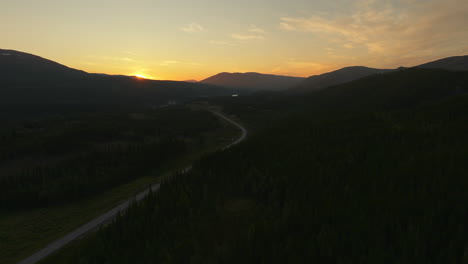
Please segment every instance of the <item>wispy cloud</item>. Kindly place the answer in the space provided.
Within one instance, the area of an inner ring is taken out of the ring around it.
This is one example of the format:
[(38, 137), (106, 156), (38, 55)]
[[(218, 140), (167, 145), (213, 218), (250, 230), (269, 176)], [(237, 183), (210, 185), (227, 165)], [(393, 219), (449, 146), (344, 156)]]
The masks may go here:
[(468, 1), (464, 0), (402, 0), (388, 1), (362, 0), (357, 2), (350, 14), (337, 14), (331, 15), (323, 14), (306, 17), (282, 17), (279, 26), (284, 31), (308, 32), (324, 40), (342, 47), (346, 49), (365, 48), (370, 56), (380, 57), (388, 61), (412, 61), (416, 58), (430, 57), (436, 51), (440, 54), (446, 54), (455, 53), (468, 46), (468, 30), (466, 26), (468, 22)]
[(131, 58), (125, 57), (121, 57), (119, 58), (114, 58), (117, 60), (127, 62), (135, 62), (137, 61)]
[(81, 63), (81, 64), (91, 66), (100, 65), (98, 63), (91, 61), (84, 61), (82, 62)]
[(108, 56), (86, 56), (93, 59), (96, 59), (102, 61), (112, 61), (116, 62), (135, 63), (143, 63), (143, 61), (137, 60), (129, 57), (123, 56), (112, 56), (114, 57)]
[(230, 38), (235, 39), (240, 41), (257, 40), (262, 40), (266, 39), (265, 34), (266, 36), (266, 31), (260, 28), (255, 25), (250, 25), (248, 29), (247, 28), (247, 33), (233, 33), (229, 35)]
[(123, 53), (133, 56), (136, 56), (138, 54), (132, 51), (123, 51)]
[(180, 30), (181, 30), (188, 33), (197, 33), (201, 32), (205, 30), (204, 27), (197, 23), (193, 22), (185, 26), (180, 28)]
[(251, 24), (253, 25), (250, 25), (249, 32), (260, 34), (264, 35), (265, 33), (266, 35), (266, 31), (264, 29), (260, 28), (255, 25)]
[(213, 45), (230, 46), (237, 46), (238, 44), (233, 42), (233, 41), (217, 40), (211, 40), (210, 39), (209, 44)]
[(354, 47), (355, 46), (351, 43), (347, 43), (343, 44), (343, 47), (347, 49), (353, 49)]
[(246, 40), (263, 40), (266, 38), (262, 35), (248, 34), (230, 34), (230, 37), (234, 39), (245, 41)]
[(163, 66), (180, 65), (184, 65), (199, 66), (204, 65), (196, 62), (179, 61), (177, 60), (167, 60), (165, 61), (161, 61), (159, 64), (159, 66)]

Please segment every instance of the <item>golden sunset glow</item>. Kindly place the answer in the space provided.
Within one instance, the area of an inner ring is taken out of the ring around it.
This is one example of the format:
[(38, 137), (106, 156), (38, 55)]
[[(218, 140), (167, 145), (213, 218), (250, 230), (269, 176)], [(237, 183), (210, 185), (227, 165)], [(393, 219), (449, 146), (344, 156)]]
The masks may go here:
[(152, 79), (142, 74), (134, 74), (135, 77), (143, 79)]
[(131, 2), (122, 0), (81, 1), (63, 0), (24, 0), (4, 2), (0, 11), (1, 48), (18, 50), (39, 55), (69, 66), (89, 72), (112, 74), (126, 74), (137, 71), (141, 78), (173, 80), (200, 80), (221, 72), (254, 72), (305, 77), (330, 71), (346, 66), (361, 65), (378, 68), (394, 68), (400, 66), (410, 66), (445, 57), (468, 54), (468, 1), (464, 0), (298, 0), (284, 1), (262, 0), (217, 1), (201, 0), (195, 5), (189, 0), (160, 1), (136, 0)]

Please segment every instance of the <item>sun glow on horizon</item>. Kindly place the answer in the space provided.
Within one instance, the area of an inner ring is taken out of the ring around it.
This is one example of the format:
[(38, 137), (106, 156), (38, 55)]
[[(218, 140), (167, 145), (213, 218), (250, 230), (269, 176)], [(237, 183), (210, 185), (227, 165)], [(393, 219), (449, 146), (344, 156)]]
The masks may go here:
[(132, 75), (140, 79), (153, 79), (152, 77), (138, 73), (136, 74), (134, 74)]
[(92, 0), (74, 1), (70, 0), (54, 1), (23, 0), (19, 1), (3, 1), (0, 10), (0, 28), (6, 37), (1, 38), (1, 47), (34, 54), (73, 68), (88, 72), (132, 76), (141, 80), (202, 80), (221, 72), (257, 72), (267, 74), (307, 77), (337, 70), (344, 67), (360, 65), (375, 68), (396, 68), (400, 66), (410, 67), (443, 58), (468, 54), (468, 39), (467, 0), (359, 0), (355, 1), (301, 0), (279, 1), (254, 0), (250, 1), (200, 0), (195, 6), (192, 1), (185, 0), (167, 1), (136, 1)]

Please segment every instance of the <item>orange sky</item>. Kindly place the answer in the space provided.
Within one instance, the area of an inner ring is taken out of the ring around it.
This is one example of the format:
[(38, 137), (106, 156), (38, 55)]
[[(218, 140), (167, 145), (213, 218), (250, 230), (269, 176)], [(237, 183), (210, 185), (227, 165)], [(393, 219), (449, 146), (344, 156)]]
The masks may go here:
[(415, 65), (444, 57), (468, 54), (468, 1), (464, 0), (301, 0), (240, 0), (236, 1), (220, 0), (201, 0), (197, 1), (179, 0), (164, 1), (148, 0), (84, 0), (80, 1), (64, 0), (16, 0), (3, 3), (0, 10), (1, 48), (18, 50), (35, 54), (84, 71), (112, 74), (140, 75), (156, 79), (186, 80), (191, 79), (200, 80), (220, 72), (245, 72), (250, 71), (297, 76), (311, 76), (346, 66), (357, 65), (384, 68)]

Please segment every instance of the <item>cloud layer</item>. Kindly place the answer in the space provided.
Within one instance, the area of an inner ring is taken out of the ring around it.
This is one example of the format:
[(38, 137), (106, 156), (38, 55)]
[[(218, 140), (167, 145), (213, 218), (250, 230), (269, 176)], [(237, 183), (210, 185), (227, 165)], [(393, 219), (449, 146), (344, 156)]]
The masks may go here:
[(280, 29), (287, 31), (307, 32), (322, 41), (326, 41), (334, 45), (348, 50), (361, 48), (366, 50), (369, 56), (375, 57), (388, 62), (399, 60), (403, 63), (419, 57), (424, 58), (429, 57), (435, 52), (445, 55), (463, 52), (468, 46), (468, 0), (429, 0), (423, 1), (411, 0), (378, 1), (372, 0), (364, 0), (357, 3), (349, 14), (313, 15), (306, 17), (281, 17)]
[(237, 34), (239, 33), (234, 33), (229, 35), (231, 38), (242, 41), (255, 40), (262, 40), (266, 39), (265, 34), (266, 36), (266, 31), (260, 28), (255, 25), (250, 25), (249, 30), (248, 28), (247, 33)]

